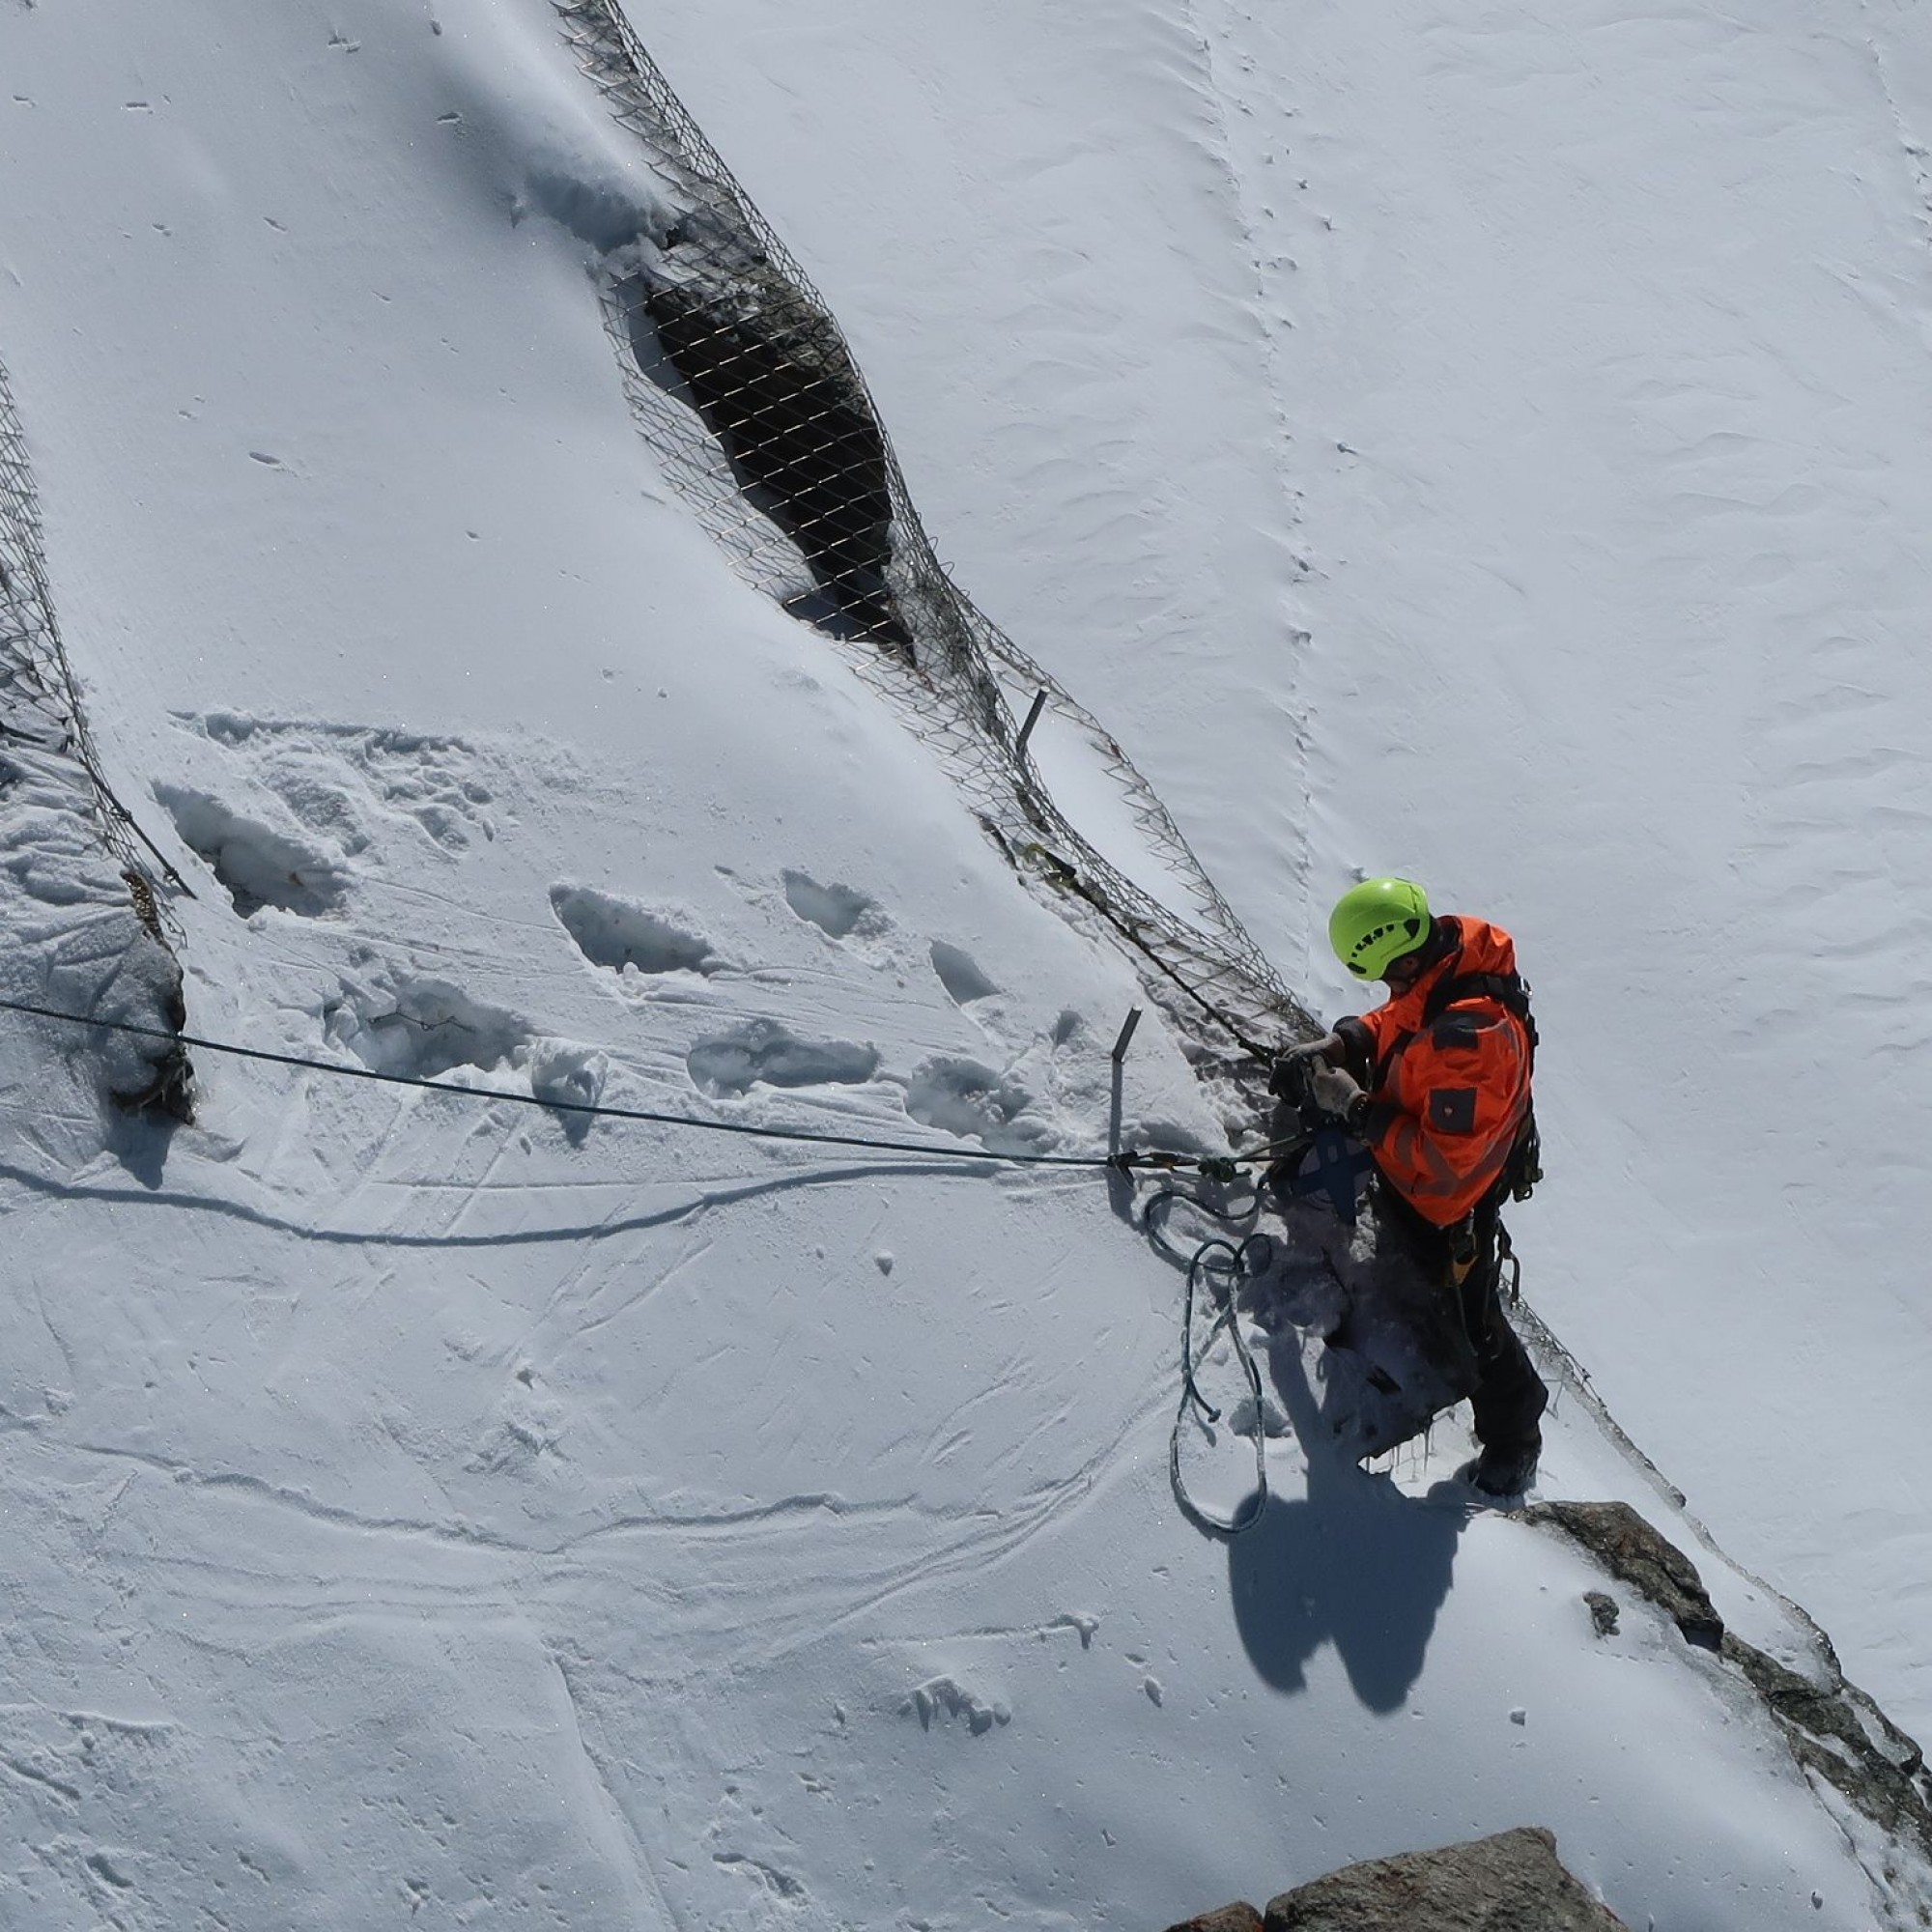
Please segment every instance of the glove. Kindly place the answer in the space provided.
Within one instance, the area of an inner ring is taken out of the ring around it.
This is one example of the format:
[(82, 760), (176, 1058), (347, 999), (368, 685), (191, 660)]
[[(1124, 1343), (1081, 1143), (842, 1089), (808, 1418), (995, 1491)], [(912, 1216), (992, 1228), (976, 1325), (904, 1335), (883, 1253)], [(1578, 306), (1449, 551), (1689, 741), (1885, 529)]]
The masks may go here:
[(1345, 1069), (1321, 1064), (1316, 1067), (1310, 1079), (1310, 1095), (1316, 1107), (1338, 1120), (1342, 1119), (1363, 1091), (1352, 1075)]
[(1308, 1078), (1320, 1062), (1341, 1056), (1344, 1050), (1343, 1043), (1338, 1035), (1330, 1033), (1319, 1039), (1290, 1048), (1277, 1060), (1270, 1075), (1269, 1092), (1278, 1097), (1298, 1101), (1307, 1091)]

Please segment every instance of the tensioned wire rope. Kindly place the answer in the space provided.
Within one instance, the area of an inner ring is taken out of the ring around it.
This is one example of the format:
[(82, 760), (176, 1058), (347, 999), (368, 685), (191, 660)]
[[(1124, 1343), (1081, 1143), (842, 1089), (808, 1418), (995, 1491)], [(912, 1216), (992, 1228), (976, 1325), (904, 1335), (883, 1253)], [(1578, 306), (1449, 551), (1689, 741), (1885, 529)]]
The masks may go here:
[(0, 1009), (71, 1025), (154, 1039), (257, 1062), (486, 1101), (499, 1101), (555, 1112), (680, 1127), (762, 1139), (841, 1147), (974, 1162), (1113, 1171), (1195, 1169), (1211, 1178), (1232, 1178), (1236, 1167), (1279, 1157), (1273, 1146), (1237, 1156), (1206, 1156), (1157, 1150), (1131, 1150), (1102, 1156), (978, 1150), (707, 1119), (692, 1115), (546, 1097), (494, 1088), (466, 1086), (223, 1041), (185, 1033), (71, 1012), (29, 1003), (0, 999)]

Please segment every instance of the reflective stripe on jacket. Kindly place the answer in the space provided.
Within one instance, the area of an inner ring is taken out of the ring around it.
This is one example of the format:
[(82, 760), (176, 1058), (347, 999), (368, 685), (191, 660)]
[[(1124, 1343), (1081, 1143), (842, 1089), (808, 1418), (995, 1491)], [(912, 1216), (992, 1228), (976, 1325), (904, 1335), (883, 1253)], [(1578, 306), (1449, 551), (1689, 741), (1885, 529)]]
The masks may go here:
[(1516, 971), (1513, 940), (1504, 929), (1476, 919), (1444, 917), (1435, 923), (1453, 941), (1451, 951), (1407, 991), (1369, 1013), (1337, 1026), (1370, 1099), (1362, 1133), (1383, 1176), (1428, 1222), (1445, 1228), (1462, 1219), (1500, 1179), (1531, 1101), (1531, 1049), (1525, 1025), (1495, 997), (1476, 993), (1458, 1000), (1428, 1024), (1424, 1018), (1432, 990), (1443, 980), (1473, 974), (1510, 975)]

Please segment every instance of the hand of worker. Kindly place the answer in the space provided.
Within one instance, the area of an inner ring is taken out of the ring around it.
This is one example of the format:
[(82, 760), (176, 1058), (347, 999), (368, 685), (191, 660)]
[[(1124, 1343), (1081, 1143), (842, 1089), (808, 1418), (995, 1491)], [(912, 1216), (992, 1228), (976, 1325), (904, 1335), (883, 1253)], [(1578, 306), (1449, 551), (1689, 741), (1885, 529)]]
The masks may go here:
[(1276, 1062), (1270, 1076), (1269, 1089), (1278, 1098), (1298, 1099), (1306, 1090), (1307, 1079), (1321, 1061), (1339, 1058), (1344, 1050), (1340, 1037), (1332, 1032), (1314, 1041), (1297, 1044), (1284, 1052)]
[(1362, 1094), (1359, 1084), (1346, 1069), (1322, 1064), (1316, 1066), (1310, 1080), (1310, 1093), (1315, 1105), (1323, 1112), (1337, 1119), (1344, 1117), (1350, 1107)]

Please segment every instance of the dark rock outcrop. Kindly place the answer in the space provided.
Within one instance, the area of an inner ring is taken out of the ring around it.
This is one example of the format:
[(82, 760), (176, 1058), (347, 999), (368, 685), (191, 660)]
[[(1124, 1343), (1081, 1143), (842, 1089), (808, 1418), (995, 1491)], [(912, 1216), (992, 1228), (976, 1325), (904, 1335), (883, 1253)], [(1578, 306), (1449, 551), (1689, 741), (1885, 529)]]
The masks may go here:
[(1625, 1923), (1589, 1894), (1557, 1860), (1554, 1834), (1544, 1827), (1523, 1827), (1475, 1841), (1352, 1865), (1271, 1899), (1264, 1920), (1265, 1932), (1617, 1932)]
[(1521, 1512), (1525, 1520), (1557, 1526), (1596, 1556), (1608, 1571), (1670, 1615), (1689, 1643), (1717, 1652), (1725, 1631), (1693, 1563), (1625, 1502), (1540, 1502)]
[(1168, 1928), (1168, 1932), (1264, 1932), (1263, 1916), (1255, 1907), (1243, 1900), (1190, 1918)]
[[(854, 628), (893, 650), (910, 656), (910, 641), (887, 585), (893, 518), (890, 464), (883, 432), (851, 356), (833, 322), (750, 243), (700, 214), (683, 217), (645, 260), (623, 300), (635, 330), (647, 321), (664, 355), (688, 386), (700, 415), (726, 454), (741, 489), (795, 542), (821, 588)], [(648, 350), (633, 339), (641, 365)]]
[[(115, 1108), (130, 1116), (191, 1123), (196, 1116), (193, 1066), (184, 1043), (150, 1035), (126, 1037), (122, 1058), (131, 1065), (109, 1090)], [(124, 874), (135, 912), (158, 957), (149, 956), (148, 965), (153, 990), (166, 1027), (178, 1036), (186, 1026), (184, 975), (166, 942), (148, 883), (132, 871)]]
[(1796, 1760), (1807, 1773), (1829, 1785), (1882, 1830), (1909, 1841), (1922, 1857), (1932, 1861), (1932, 1786), (1918, 1744), (1889, 1720), (1869, 1697), (1844, 1678), (1835, 1654), (1822, 1633), (1815, 1633), (1822, 1666), (1817, 1681), (1799, 1674), (1725, 1629), (1691, 1561), (1626, 1503), (1537, 1503), (1521, 1513), (1523, 1520), (1558, 1527), (1591, 1551), (1611, 1573), (1668, 1613), (1689, 1642), (1716, 1653), (1748, 1682), (1782, 1733)]
[(1922, 1857), (1932, 1861), (1932, 1787), (1918, 1744), (1889, 1720), (1868, 1696), (1844, 1679), (1829, 1644), (1825, 1645), (1827, 1672), (1824, 1684), (1815, 1684), (1727, 1632), (1722, 1641), (1722, 1656), (1748, 1679), (1780, 1727), (1795, 1757), (1805, 1770), (1829, 1783), (1865, 1816), (1890, 1833), (1908, 1840)]

